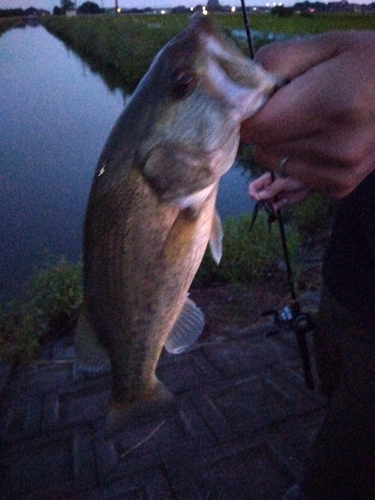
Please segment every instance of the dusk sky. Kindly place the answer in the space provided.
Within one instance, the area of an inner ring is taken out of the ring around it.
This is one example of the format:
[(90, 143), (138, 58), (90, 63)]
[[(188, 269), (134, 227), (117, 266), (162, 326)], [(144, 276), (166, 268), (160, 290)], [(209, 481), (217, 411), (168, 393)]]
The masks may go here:
[[(188, 7), (200, 4), (205, 5), (208, 0), (118, 0), (120, 8), (141, 8), (150, 7), (154, 8), (169, 7), (174, 7), (180, 5), (184, 5)], [(32, 6), (36, 8), (41, 8), (52, 11), (54, 6), (60, 6), (60, 0), (0, 0), (0, 9), (17, 8), (22, 8), (24, 9)], [(90, 0), (105, 8), (114, 6), (115, 2), (114, 0)], [(247, 0), (245, 4), (251, 6), (265, 5), (267, 1), (274, 1), (272, 0)], [(232, 5), (238, 7), (241, 5), (240, 0), (220, 0), (221, 5)], [(369, 4), (374, 0), (348, 0), (352, 3)], [(293, 5), (297, 0), (284, 0), (284, 5)], [(86, 0), (77, 0), (78, 7)]]

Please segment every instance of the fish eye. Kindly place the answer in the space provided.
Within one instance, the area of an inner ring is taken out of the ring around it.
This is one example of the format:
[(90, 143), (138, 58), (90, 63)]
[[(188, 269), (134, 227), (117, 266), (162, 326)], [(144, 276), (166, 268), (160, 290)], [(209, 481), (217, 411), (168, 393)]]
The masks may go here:
[(184, 68), (180, 68), (175, 72), (173, 76), (172, 87), (172, 91), (173, 95), (177, 98), (183, 98), (189, 94), (194, 88), (196, 83), (196, 79), (194, 73)]

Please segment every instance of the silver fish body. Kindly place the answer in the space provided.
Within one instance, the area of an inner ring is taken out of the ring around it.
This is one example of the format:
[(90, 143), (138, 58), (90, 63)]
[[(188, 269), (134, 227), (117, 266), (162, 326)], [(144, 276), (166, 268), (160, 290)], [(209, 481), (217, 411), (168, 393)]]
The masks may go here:
[(112, 370), (112, 387), (107, 433), (112, 434), (122, 427), (129, 412), (165, 400), (170, 394), (155, 376), (155, 369), (165, 342), (178, 352), (172, 337), (195, 339), (203, 327), (203, 315), (188, 298), (188, 291), (209, 241), (215, 261), (220, 261), (222, 232), (219, 218), (215, 210), (215, 202), (220, 178), (232, 165), (238, 148), (240, 123), (259, 109), (280, 84), (276, 78), (242, 55), (232, 42), (204, 16), (193, 16), (187, 29), (166, 45), (157, 56), (112, 130), (99, 160), (89, 198), (84, 227), (84, 309), (76, 333), (76, 364), (87, 369), (104, 365), (109, 356)]

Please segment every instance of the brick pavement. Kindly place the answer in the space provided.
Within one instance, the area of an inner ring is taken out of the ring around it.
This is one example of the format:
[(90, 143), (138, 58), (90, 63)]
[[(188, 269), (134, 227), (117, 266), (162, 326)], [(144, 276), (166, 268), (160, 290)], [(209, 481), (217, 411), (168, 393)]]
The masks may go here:
[(73, 347), (69, 338), (61, 339), (41, 355), (51, 363), (19, 367), (6, 374), (0, 381), (0, 417), (1, 439), (0, 482), (1, 500), (29, 499), (70, 500), (98, 499), (155, 500), (281, 500), (283, 492), (302, 476), (303, 460), (321, 422), (324, 412), (324, 402), (317, 392), (305, 390), (294, 335), (289, 331), (265, 339), (264, 326), (235, 333), (224, 340), (196, 345), (191, 351), (178, 356), (163, 354), (158, 367), (158, 376), (175, 395), (176, 405), (168, 414), (157, 412), (140, 418), (114, 440), (104, 440), (103, 427), (109, 393), (110, 376), (105, 374), (90, 380), (76, 381), (73, 374)]

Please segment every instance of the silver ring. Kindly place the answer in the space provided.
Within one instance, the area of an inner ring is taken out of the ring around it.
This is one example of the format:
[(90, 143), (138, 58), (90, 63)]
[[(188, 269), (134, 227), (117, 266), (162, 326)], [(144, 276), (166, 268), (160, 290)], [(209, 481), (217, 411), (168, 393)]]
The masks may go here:
[(282, 158), (280, 161), (276, 170), (277, 173), (280, 177), (284, 178), (288, 177), (288, 174), (286, 172), (286, 166), (291, 156), (292, 155), (288, 155), (288, 156)]

